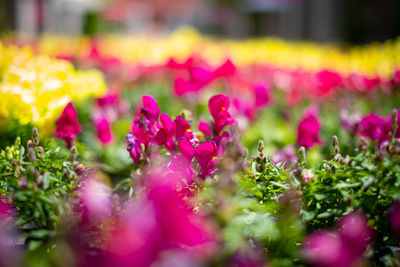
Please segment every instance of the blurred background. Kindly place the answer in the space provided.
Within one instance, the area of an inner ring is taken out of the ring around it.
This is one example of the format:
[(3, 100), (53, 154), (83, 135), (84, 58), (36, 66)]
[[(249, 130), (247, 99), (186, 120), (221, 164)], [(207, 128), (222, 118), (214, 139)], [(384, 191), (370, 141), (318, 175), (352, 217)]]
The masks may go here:
[(203, 33), (216, 35), (224, 37), (245, 38), (256, 36), (274, 36), (294, 40), (307, 40), (321, 42), (339, 42), (357, 44), (375, 41), (382, 41), (400, 36), (400, 0), (241, 0), (0, 0), (0, 32), (5, 33), (12, 31), (21, 34), (34, 35), (44, 33), (71, 34), (71, 35), (109, 33), (167, 33), (181, 25), (192, 25)]

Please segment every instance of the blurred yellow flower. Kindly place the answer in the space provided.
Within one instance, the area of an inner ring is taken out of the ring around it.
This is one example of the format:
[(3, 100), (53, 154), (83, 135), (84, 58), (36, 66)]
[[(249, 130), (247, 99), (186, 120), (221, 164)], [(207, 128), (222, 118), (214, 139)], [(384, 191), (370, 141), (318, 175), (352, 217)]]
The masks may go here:
[(66, 104), (71, 101), (80, 101), (90, 97), (97, 97), (103, 95), (106, 91), (106, 86), (102, 74), (97, 70), (81, 71), (75, 70), (72, 64), (66, 61), (54, 59), (49, 56), (40, 54), (36, 55), (28, 48), (20, 48), (13, 46), (6, 47), (0, 43), (0, 124), (6, 123), (10, 120), (15, 120), (22, 125), (30, 124), (40, 127), (43, 134), (50, 133), (57, 118)]

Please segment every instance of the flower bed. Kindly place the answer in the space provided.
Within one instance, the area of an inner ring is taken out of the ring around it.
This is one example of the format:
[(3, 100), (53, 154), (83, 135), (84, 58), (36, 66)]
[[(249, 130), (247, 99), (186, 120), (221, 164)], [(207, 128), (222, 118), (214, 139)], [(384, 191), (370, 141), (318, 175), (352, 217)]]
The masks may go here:
[[(0, 251), (8, 252), (0, 260), (0, 265), (28, 265), (113, 266), (183, 265), (188, 266), (218, 265), (225, 266), (339, 266), (398, 265), (400, 177), (400, 136), (399, 85), (396, 61), (400, 53), (395, 42), (343, 50), (337, 47), (290, 43), (272, 39), (235, 42), (202, 37), (192, 32), (180, 32), (168, 37), (138, 37), (127, 40), (121, 37), (105, 37), (94, 40), (70, 40), (67, 46), (60, 45), (65, 40), (44, 38), (37, 41), (34, 50), (49, 55), (33, 54), (30, 49), (4, 46), (0, 55), (1, 124), (0, 135), (5, 137), (0, 156), (0, 214), (2, 221)], [(107, 93), (100, 72), (77, 70), (65, 58), (81, 69), (92, 67), (102, 69), (109, 88)]]

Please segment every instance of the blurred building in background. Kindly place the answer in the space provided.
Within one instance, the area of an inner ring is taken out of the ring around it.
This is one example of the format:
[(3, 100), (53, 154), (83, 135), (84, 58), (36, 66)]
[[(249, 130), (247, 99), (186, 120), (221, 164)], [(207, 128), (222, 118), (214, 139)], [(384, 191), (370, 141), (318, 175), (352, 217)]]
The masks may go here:
[(341, 41), (358, 43), (367, 42), (375, 40), (380, 41), (400, 35), (400, 0), (394, 0), (233, 0), (0, 0), (0, 30), (4, 31), (10, 29), (21, 33), (36, 34), (44, 32), (64, 34), (72, 34), (112, 32), (128, 33), (139, 32), (168, 32), (181, 25), (192, 25), (206, 33), (238, 38), (242, 38), (254, 36), (274, 36), (297, 40), (309, 40), (325, 42), (334, 41)]

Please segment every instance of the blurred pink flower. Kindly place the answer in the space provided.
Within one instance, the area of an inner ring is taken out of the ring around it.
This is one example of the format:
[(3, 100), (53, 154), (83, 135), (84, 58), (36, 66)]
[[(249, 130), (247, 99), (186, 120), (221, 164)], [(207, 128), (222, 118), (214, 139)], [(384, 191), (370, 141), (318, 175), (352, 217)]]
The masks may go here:
[(228, 58), (225, 62), (215, 69), (213, 74), (214, 78), (224, 77), (228, 77), (233, 75), (235, 74), (237, 70), (235, 66), (231, 60), (229, 59)]
[(80, 203), (83, 211), (82, 220), (83, 224), (89, 221), (94, 222), (94, 221), (103, 220), (111, 215), (112, 209), (112, 193), (111, 189), (94, 174), (89, 174), (82, 182), (80, 190)]
[(64, 109), (60, 117), (57, 119), (56, 124), (57, 126), (55, 131), (56, 133), (56, 137), (64, 139), (66, 143), (68, 148), (71, 148), (73, 144), (73, 141), (76, 140), (77, 136), (78, 133), (81, 132), (82, 128), (80, 124), (78, 122), (77, 112), (75, 108), (71, 102), (67, 104), (67, 105)]
[(374, 141), (377, 140), (379, 145), (385, 141), (389, 140), (389, 135), (391, 127), (390, 122), (381, 117), (375, 114), (372, 113), (367, 115), (361, 120), (360, 125), (361, 128), (359, 132), (359, 135), (370, 138), (370, 139)]
[(255, 107), (259, 108), (263, 107), (269, 103), (270, 102), (269, 87), (268, 85), (263, 85), (259, 84), (255, 86), (254, 87), (254, 98), (255, 104), (254, 102)]
[(94, 119), (95, 129), (96, 127), (97, 136), (100, 142), (105, 145), (109, 144), (113, 142), (114, 138), (111, 128), (111, 126), (109, 122), (106, 117), (102, 116)]
[(358, 212), (353, 212), (342, 217), (335, 229), (328, 231), (317, 231), (308, 236), (303, 243), (303, 251), (305, 256), (313, 265), (330, 267), (331, 266), (354, 266), (362, 257), (367, 247), (372, 242), (373, 230), (368, 226), (366, 217), (362, 214)]
[(315, 144), (321, 144), (322, 142), (319, 137), (319, 133), (321, 127), (316, 114), (316, 111), (312, 110), (308, 110), (304, 115), (299, 124), (297, 130), (297, 144), (306, 148), (310, 148)]

